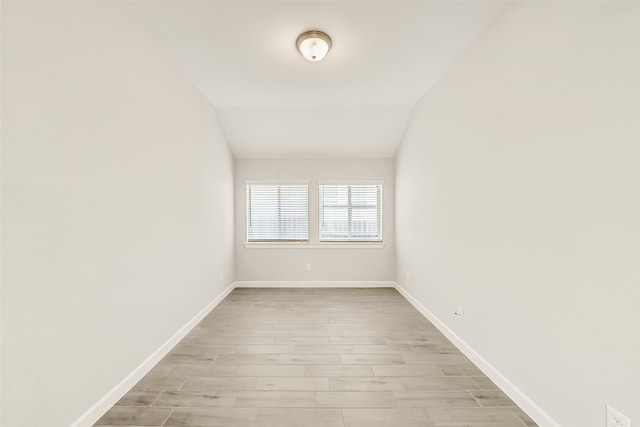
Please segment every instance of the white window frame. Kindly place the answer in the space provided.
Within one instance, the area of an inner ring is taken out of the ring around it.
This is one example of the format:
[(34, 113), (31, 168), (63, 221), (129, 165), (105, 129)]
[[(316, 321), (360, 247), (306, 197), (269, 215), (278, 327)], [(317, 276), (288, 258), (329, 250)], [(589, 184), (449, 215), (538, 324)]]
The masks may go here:
[[(310, 230), (309, 199), (309, 181), (266, 181), (253, 180), (249, 181), (245, 181), (244, 195), (245, 195), (244, 207), (245, 211), (245, 246), (265, 247), (265, 246), (278, 244), (282, 245), (301, 244), (308, 244), (309, 240)], [(307, 188), (307, 213), (307, 235), (306, 239), (282, 239), (260, 240), (249, 240), (249, 218), (247, 192), (247, 187), (251, 185), (258, 186), (262, 185), (267, 186), (305, 185)]]
[[(333, 243), (347, 246), (355, 244), (374, 245), (379, 245), (383, 243), (383, 239), (384, 195), (384, 184), (382, 180), (350, 181), (332, 181), (320, 180), (317, 185), (318, 191), (318, 239), (321, 244), (329, 244)], [(325, 185), (361, 186), (363, 185), (380, 186), (379, 213), (380, 211), (379, 224), (379, 238), (375, 240), (341, 239), (322, 239), (323, 208), (322, 195), (321, 186)]]

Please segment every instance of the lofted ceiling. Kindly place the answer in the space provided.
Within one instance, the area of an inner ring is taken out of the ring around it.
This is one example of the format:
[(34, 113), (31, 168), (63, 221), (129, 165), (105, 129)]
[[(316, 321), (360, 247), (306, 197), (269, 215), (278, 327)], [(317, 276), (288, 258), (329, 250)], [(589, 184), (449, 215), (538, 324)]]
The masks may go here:
[[(175, 63), (217, 110), (232, 151), (237, 158), (344, 157), (394, 157), (413, 106), (505, 7), (507, 2), (471, 1), (353, 1), (158, 1), (122, 2), (118, 5)], [(307, 62), (296, 50), (295, 42), (299, 34), (309, 29), (319, 29), (328, 33), (333, 41), (333, 48), (322, 62)]]

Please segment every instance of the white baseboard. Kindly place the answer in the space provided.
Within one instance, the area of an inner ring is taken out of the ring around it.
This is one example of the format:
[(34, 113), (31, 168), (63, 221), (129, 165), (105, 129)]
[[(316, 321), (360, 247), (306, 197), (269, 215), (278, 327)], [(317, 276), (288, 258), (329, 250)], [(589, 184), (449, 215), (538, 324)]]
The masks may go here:
[(234, 284), (232, 284), (210, 302), (198, 313), (147, 358), (112, 389), (92, 406), (74, 422), (69, 427), (90, 427), (105, 413), (141, 379), (184, 337), (234, 289)]
[(477, 352), (453, 331), (443, 322), (400, 285), (396, 282), (395, 287), (402, 296), (410, 303), (440, 331), (488, 377), (525, 412), (541, 427), (561, 427), (561, 425), (554, 420), (530, 398)]
[(391, 288), (395, 287), (396, 282), (392, 281), (238, 281), (233, 284), (238, 288), (378, 288), (387, 287)]

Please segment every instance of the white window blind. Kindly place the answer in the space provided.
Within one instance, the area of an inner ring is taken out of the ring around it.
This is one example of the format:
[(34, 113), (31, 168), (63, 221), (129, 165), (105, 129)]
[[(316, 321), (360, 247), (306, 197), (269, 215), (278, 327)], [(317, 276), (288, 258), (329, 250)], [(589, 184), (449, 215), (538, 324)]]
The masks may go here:
[(382, 184), (351, 185), (321, 184), (319, 188), (320, 196), (320, 241), (382, 241)]
[(246, 184), (247, 242), (285, 241), (308, 241), (308, 185), (304, 184), (274, 185), (256, 184)]

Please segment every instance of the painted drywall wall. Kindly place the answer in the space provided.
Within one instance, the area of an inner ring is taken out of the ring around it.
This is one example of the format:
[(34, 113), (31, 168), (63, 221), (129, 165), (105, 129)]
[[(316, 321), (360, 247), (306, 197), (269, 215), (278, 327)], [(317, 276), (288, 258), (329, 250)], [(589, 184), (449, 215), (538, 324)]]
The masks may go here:
[(233, 279), (233, 162), (213, 109), (134, 26), (107, 3), (20, 2), (3, 4), (2, 21), (2, 352), (3, 427), (66, 427), (73, 422), (226, 288)]
[[(390, 281), (395, 278), (394, 193), (394, 159), (235, 159), (235, 192), (236, 276), (239, 281)], [(352, 181), (371, 180), (383, 181), (383, 233), (384, 247), (355, 249), (349, 248), (318, 248), (318, 218), (319, 214), (318, 199), (318, 181)], [(246, 202), (245, 187), (246, 181), (268, 181), (272, 182), (309, 181), (309, 243), (315, 248), (299, 247), (282, 249), (270, 248), (246, 248)], [(306, 271), (306, 264), (311, 264), (311, 271)]]
[[(398, 282), (550, 416), (539, 423), (569, 427), (603, 427), (606, 402), (631, 418), (633, 424), (640, 422), (640, 393), (635, 385), (640, 377), (640, 311), (636, 310), (640, 299), (640, 111), (640, 4), (617, 2), (543, 2), (513, 4), (465, 54), (415, 108), (397, 156), (396, 171), (397, 262)], [(465, 316), (461, 322), (451, 314), (462, 304)]]

